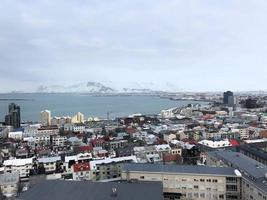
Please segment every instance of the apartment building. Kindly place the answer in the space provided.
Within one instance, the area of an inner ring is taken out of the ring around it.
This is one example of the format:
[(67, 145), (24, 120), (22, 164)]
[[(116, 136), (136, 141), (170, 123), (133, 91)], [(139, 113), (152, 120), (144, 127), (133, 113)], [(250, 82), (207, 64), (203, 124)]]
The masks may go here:
[(33, 158), (27, 158), (25, 159), (15, 159), (5, 160), (3, 164), (5, 168), (6, 171), (11, 173), (15, 172), (19, 172), (20, 179), (23, 181), (28, 181), (30, 172), (33, 168)]
[(46, 175), (47, 174), (50, 174), (56, 172), (57, 167), (57, 163), (61, 161), (61, 157), (57, 156), (58, 157), (51, 157), (39, 158), (38, 161), (38, 165), (42, 165), (45, 170)]
[(92, 171), (92, 180), (96, 181), (101, 180), (120, 179), (122, 170), (122, 164), (125, 163), (136, 163), (137, 161), (135, 156), (129, 156), (125, 157), (113, 158), (108, 158), (101, 160), (96, 160), (90, 161), (90, 168)]
[(217, 167), (176, 165), (148, 164), (125, 164), (123, 168), (122, 175), (122, 180), (135, 181), (159, 181), (163, 183), (163, 188), (164, 196), (165, 200), (171, 200), (182, 199), (187, 200), (191, 199), (198, 200), (208, 199), (213, 200), (233, 200), (240, 199), (240, 187), (241, 175), (239, 171), (232, 168), (221, 168)]
[(55, 146), (64, 146), (67, 140), (67, 137), (66, 136), (62, 136), (56, 135), (58, 136), (53, 136), (52, 139), (52, 145)]
[(241, 153), (234, 152), (228, 151), (219, 151), (217, 152), (209, 152), (206, 160), (208, 165), (218, 166), (222, 167), (223, 166), (228, 166), (233, 167), (237, 169), (241, 172), (242, 176), (241, 189), (241, 195), (243, 200), (267, 200), (267, 166), (253, 159), (252, 159)]
[[(19, 188), (19, 172), (13, 172), (11, 173), (6, 173), (0, 174), (0, 186), (1, 192), (3, 196), (8, 198), (12, 197), (17, 196)], [(1, 198), (1, 193), (0, 195), (0, 200)]]

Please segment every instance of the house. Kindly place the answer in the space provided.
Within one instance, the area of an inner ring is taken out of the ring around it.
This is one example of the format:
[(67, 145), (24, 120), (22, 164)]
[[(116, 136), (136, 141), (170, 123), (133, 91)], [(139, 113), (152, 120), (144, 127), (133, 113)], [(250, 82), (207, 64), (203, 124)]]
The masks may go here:
[(91, 180), (90, 171), (90, 167), (89, 162), (85, 162), (83, 163), (76, 163), (72, 166), (73, 176), (73, 180)]
[(61, 157), (57, 157), (59, 156), (55, 157), (48, 157), (40, 158), (36, 161), (38, 161), (38, 166), (40, 166), (45, 169), (45, 174), (51, 174), (56, 172), (58, 164), (61, 160)]
[(172, 133), (165, 133), (163, 136), (164, 141), (166, 141), (168, 143), (172, 140), (177, 138), (176, 134)]

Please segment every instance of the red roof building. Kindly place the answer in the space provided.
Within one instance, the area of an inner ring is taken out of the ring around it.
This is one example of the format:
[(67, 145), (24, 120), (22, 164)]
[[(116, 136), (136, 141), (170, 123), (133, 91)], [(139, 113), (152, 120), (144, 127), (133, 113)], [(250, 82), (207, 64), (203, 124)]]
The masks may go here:
[(88, 163), (78, 163), (73, 165), (74, 172), (91, 171), (90, 170), (90, 164)]

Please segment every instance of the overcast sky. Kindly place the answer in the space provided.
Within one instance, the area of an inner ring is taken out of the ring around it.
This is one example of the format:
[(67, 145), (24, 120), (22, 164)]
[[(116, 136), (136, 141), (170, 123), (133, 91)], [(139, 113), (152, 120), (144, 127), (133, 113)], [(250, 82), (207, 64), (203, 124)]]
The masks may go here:
[(70, 84), (89, 81), (96, 81), (103, 82), (115, 87), (134, 86), (136, 82), (140, 85), (155, 85), (165, 89), (173, 88), (184, 91), (230, 90), (267, 90), (267, 0), (140, 0), (0, 0), (0, 92), (15, 90), (29, 91), (34, 90), (40, 85), (65, 84)]

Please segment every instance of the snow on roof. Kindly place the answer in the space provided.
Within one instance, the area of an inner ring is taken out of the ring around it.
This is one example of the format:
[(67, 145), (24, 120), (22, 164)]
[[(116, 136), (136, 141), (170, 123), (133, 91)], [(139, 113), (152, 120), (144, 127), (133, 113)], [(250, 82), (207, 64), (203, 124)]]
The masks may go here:
[(262, 138), (264, 139), (260, 139), (248, 140), (243, 141), (246, 143), (253, 143), (266, 142), (267, 140), (267, 138)]
[(106, 158), (101, 160), (96, 160), (90, 161), (90, 169), (95, 169), (96, 167), (96, 165), (102, 164), (106, 164), (114, 162), (118, 162), (131, 161), (135, 163), (137, 163), (137, 159), (136, 156), (127, 156), (125, 157), (110, 158)]
[(157, 151), (164, 150), (170, 150), (171, 148), (169, 144), (164, 144), (160, 145), (155, 145), (155, 147)]
[(31, 164), (33, 163), (33, 158), (27, 158), (25, 159), (15, 159), (5, 160), (3, 164), (5, 166), (21, 166)]
[(203, 145), (206, 146), (213, 148), (219, 148), (223, 147), (232, 146), (232, 144), (230, 143), (228, 139), (224, 140), (218, 141), (207, 140), (203, 140), (198, 142), (198, 143)]
[(61, 160), (61, 157), (57, 156), (58, 157), (51, 157), (39, 158), (38, 161), (40, 163), (51, 163), (56, 162)]
[(183, 148), (188, 150), (192, 149), (195, 145), (194, 144), (190, 144), (190, 143), (177, 140), (173, 139), (175, 140), (173, 140), (169, 143), (171, 143), (175, 145), (179, 145)]

